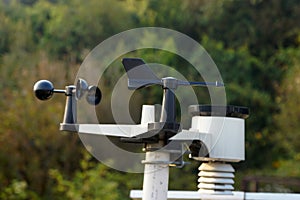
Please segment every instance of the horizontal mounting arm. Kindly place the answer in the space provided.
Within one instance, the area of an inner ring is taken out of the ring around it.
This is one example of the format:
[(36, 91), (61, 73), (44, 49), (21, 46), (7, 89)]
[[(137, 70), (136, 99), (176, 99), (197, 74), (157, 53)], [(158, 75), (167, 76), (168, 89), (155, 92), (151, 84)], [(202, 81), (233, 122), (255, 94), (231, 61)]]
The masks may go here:
[(86, 134), (90, 134), (107, 136), (120, 137), (128, 138), (137, 136), (142, 134), (148, 131), (148, 127), (147, 124), (131, 125), (108, 124), (63, 124), (63, 122), (60, 126), (60, 130), (65, 131), (69, 131), (81, 133)]

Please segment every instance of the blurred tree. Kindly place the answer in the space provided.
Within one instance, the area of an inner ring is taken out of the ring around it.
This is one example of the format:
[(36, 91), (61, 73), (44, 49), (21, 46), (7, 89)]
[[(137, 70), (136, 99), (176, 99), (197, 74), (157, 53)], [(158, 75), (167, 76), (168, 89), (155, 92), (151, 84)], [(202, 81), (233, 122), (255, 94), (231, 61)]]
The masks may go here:
[[(8, 43), (8, 47), (3, 53), (0, 58), (1, 96), (0, 103), (1, 107), (0, 148), (0, 184), (3, 189), (2, 195), (8, 195), (7, 198), (14, 193), (14, 188), (20, 185), (26, 199), (31, 198), (30, 194), (35, 194), (46, 199), (51, 192), (52, 186), (48, 174), (49, 168), (55, 168), (70, 176), (74, 170), (78, 168), (78, 161), (81, 156), (80, 150), (81, 147), (77, 137), (73, 135), (63, 135), (59, 134), (57, 125), (62, 118), (64, 102), (63, 98), (58, 97), (53, 103), (57, 106), (45, 106), (44, 102), (38, 102), (33, 98), (32, 88), (35, 81), (39, 78), (50, 78), (59, 86), (63, 86), (64, 81), (71, 83), (63, 78), (65, 73), (61, 68), (62, 64), (57, 62), (49, 62), (44, 52), (36, 52), (37, 47), (32, 39), (31, 22), (26, 11), (27, 7), (23, 7), (14, 0), (6, 4), (2, 2), (0, 7), (3, 8), (6, 18), (0, 18), (7, 22), (8, 29), (6, 30), (6, 25), (0, 28), (1, 32), (9, 30), (8, 39), (4, 37), (6, 43)], [(18, 199), (22, 197), (14, 197)]]
[(0, 55), (2, 55), (8, 52), (10, 47), (11, 40), (10, 33), (12, 32), (11, 28), (12, 29), (10, 18), (6, 16), (3, 12), (2, 7), (0, 7), (0, 21), (2, 28), (1, 26), (0, 33)]
[(2, 111), (7, 114), (0, 116), (1, 121), (0, 136), (1, 151), (0, 152), (1, 188), (11, 184), (11, 180), (16, 179), (25, 181), (29, 190), (36, 192), (42, 196), (46, 195), (50, 192), (51, 182), (49, 182), (48, 171), (51, 168), (55, 168), (70, 176), (74, 170), (78, 168), (78, 161), (81, 156), (79, 150), (81, 146), (78, 139), (75, 135), (63, 135), (58, 132), (58, 123), (62, 117), (63, 109), (63, 104), (58, 102), (58, 106), (46, 106), (41, 103), (31, 104), (35, 101), (33, 95), (29, 95), (31, 91), (18, 86), (18, 91), (2, 90), (2, 93), (5, 97), (5, 103), (3, 103)]
[(28, 191), (27, 187), (27, 183), (25, 181), (21, 181), (13, 180), (10, 186), (4, 188), (0, 193), (0, 197), (1, 199), (12, 200), (28, 200), (26, 199), (38, 200), (39, 198), (37, 194), (31, 191)]
[[(67, 1), (58, 2), (49, 6), (48, 2), (41, 1), (33, 6), (31, 10), (40, 12), (32, 16), (38, 15), (40, 18), (44, 16), (44, 20), (40, 20), (46, 24), (42, 26), (43, 35), (40, 39), (42, 48), (46, 48), (49, 53), (60, 59), (69, 59), (82, 60), (82, 54), (86, 49), (90, 50), (105, 39), (112, 35), (128, 29), (128, 28), (133, 27), (130, 13), (126, 10), (126, 2), (120, 1), (111, 2), (106, 0), (102, 1), (93, 0), (84, 2), (77, 0)], [(35, 20), (37, 24), (41, 24), (36, 18)]]
[(119, 172), (112, 170), (100, 163), (96, 164), (92, 162), (89, 154), (85, 153), (84, 157), (81, 161), (81, 169), (76, 172), (73, 178), (69, 180), (65, 178), (58, 170), (50, 170), (50, 175), (56, 183), (54, 189), (56, 193), (55, 195), (56, 199), (69, 199), (82, 200), (80, 199), (89, 200), (109, 200), (113, 199), (116, 200), (120, 200), (129, 199), (129, 194), (121, 191), (128, 191), (133, 186), (141, 183), (136, 178), (141, 178), (141, 175), (134, 174), (129, 177)]
[[(297, 167), (299, 165), (300, 157), (299, 151), (300, 151), (299, 135), (298, 133), (300, 129), (298, 123), (300, 117), (299, 103), (299, 96), (300, 92), (299, 87), (299, 80), (300, 48), (288, 48), (279, 50), (274, 58), (274, 62), (277, 62), (281, 64), (286, 63), (282, 66), (287, 68), (287, 72), (284, 76), (283, 81), (278, 86), (278, 94), (276, 98), (276, 102), (279, 110), (276, 114), (272, 115), (272, 122), (268, 127), (272, 126), (273, 128), (269, 128), (271, 137), (269, 139), (266, 143), (273, 143), (274, 145), (270, 147), (272, 154), (267, 156), (271, 156), (274, 158), (272, 162), (265, 163), (265, 170), (254, 172), (257, 174), (262, 175), (269, 174), (274, 176), (287, 177), (291, 176), (294, 177), (300, 176), (300, 173)], [(264, 139), (263, 135), (255, 135), (257, 138)]]
[(296, 49), (291, 48), (282, 51), (280, 56), (285, 58), (292, 62), (294, 66), (289, 69), (282, 83), (279, 87), (279, 94), (276, 99), (276, 103), (278, 104), (281, 111), (280, 113), (274, 116), (274, 125), (277, 127), (276, 136), (278, 144), (289, 154), (286, 155), (294, 156), (299, 154), (300, 150), (300, 139), (299, 132), (300, 128), (299, 124), (300, 116), (299, 104), (300, 88), (300, 48)]
[(205, 28), (205, 32), (212, 38), (223, 41), (226, 47), (237, 48), (245, 45), (249, 47), (251, 54), (262, 58), (267, 59), (275, 53), (281, 47), (295, 46), (299, 45), (297, 38), (299, 34), (300, 25), (298, 20), (300, 16), (300, 5), (298, 0), (291, 0), (287, 1), (283, 0), (274, 1), (270, 0), (246, 0), (244, 1), (220, 1), (219, 6), (213, 6), (209, 7), (214, 10), (208, 12), (208, 16), (209, 20)]

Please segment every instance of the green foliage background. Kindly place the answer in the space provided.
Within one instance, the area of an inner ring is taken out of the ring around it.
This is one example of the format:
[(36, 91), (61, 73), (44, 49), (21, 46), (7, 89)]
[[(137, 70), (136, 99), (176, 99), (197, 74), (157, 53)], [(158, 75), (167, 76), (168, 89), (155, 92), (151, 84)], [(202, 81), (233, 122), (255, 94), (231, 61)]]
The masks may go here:
[[(100, 42), (113, 35), (132, 28), (148, 26), (156, 26), (174, 29), (188, 35), (204, 46), (219, 68), (226, 86), (227, 100), (229, 104), (249, 106), (252, 114), (246, 123), (246, 161), (236, 164), (238, 174), (237, 189), (242, 178), (249, 174), (300, 177), (300, 125), (300, 99), (300, 2), (296, 0), (229, 0), (225, 1), (217, 0), (182, 1), (176, 0), (90, 0), (86, 1), (76, 0), (0, 0), (0, 89), (1, 93), (0, 104), (0, 199), (128, 199), (129, 189), (140, 188), (142, 184), (142, 175), (121, 173), (108, 168), (87, 155), (80, 141), (76, 135), (58, 132), (58, 125), (62, 118), (64, 107), (64, 98), (57, 95), (50, 103), (40, 102), (34, 98), (32, 90), (34, 82), (40, 79), (50, 79), (59, 89), (73, 82), (77, 71), (85, 56)], [(184, 61), (174, 55), (163, 52), (142, 51), (133, 53), (149, 62), (156, 62), (176, 67), (189, 78), (195, 79), (196, 75), (187, 67), (183, 67)], [(171, 173), (170, 188), (196, 190), (197, 161), (182, 169), (172, 169)], [(161, 95), (158, 89), (152, 88), (136, 95), (136, 103), (158, 103)], [(108, 99), (104, 99), (99, 108), (100, 113), (105, 113), (104, 122), (112, 122)], [(107, 80), (101, 85), (103, 91), (107, 92), (114, 80)], [(116, 61), (112, 65), (119, 65), (113, 72), (115, 79), (120, 75), (120, 63)], [(198, 90), (200, 96), (208, 95), (204, 90)], [(172, 41), (167, 41), (165, 45), (172, 45)]]

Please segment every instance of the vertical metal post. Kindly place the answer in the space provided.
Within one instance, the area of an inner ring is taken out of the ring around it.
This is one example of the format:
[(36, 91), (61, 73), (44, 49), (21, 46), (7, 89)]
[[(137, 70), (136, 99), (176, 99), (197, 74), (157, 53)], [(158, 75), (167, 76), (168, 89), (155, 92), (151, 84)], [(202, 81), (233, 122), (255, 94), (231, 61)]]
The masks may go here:
[(67, 97), (66, 100), (65, 111), (64, 113), (63, 124), (73, 124), (77, 123), (77, 119), (76, 104), (76, 100), (74, 94), (74, 92), (75, 86), (71, 85), (72, 86), (66, 86), (66, 91), (65, 93)]
[(168, 78), (163, 78), (163, 93), (162, 108), (161, 113), (160, 122), (175, 123), (176, 121), (176, 103), (174, 91), (177, 87), (177, 81), (176, 79), (171, 77), (166, 77)]
[[(143, 189), (143, 193), (142, 200), (167, 200), (168, 188), (169, 173), (169, 169), (170, 153), (166, 151), (160, 151), (159, 149), (164, 145), (163, 141), (158, 142), (160, 143), (154, 144), (147, 144), (146, 157), (143, 163), (145, 164), (144, 171)], [(153, 123), (155, 120), (155, 106), (143, 105), (142, 113), (142, 117), (141, 124), (148, 123)]]
[(176, 117), (175, 100), (175, 96), (172, 90), (168, 88), (164, 88), (163, 93), (162, 108), (161, 113), (160, 122), (174, 123), (176, 121)]
[(144, 173), (143, 190), (143, 195), (142, 199), (145, 200), (167, 200), (168, 190), (169, 173), (169, 169), (170, 153), (168, 152), (159, 151), (155, 151), (153, 152), (146, 152), (146, 160), (144, 161), (145, 165)]

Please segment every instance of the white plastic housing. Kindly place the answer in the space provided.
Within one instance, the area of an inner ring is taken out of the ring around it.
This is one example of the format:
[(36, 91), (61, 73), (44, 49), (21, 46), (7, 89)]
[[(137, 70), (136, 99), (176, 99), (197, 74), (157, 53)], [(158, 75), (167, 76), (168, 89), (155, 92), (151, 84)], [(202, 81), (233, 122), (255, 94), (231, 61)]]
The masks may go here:
[(208, 157), (193, 157), (194, 159), (207, 161), (208, 160), (219, 161), (238, 162), (245, 159), (245, 137), (244, 139), (245, 130), (244, 119), (238, 118), (226, 117), (204, 116), (193, 116), (191, 127), (189, 131), (195, 132), (199, 132), (200, 139), (205, 145), (209, 153)]

